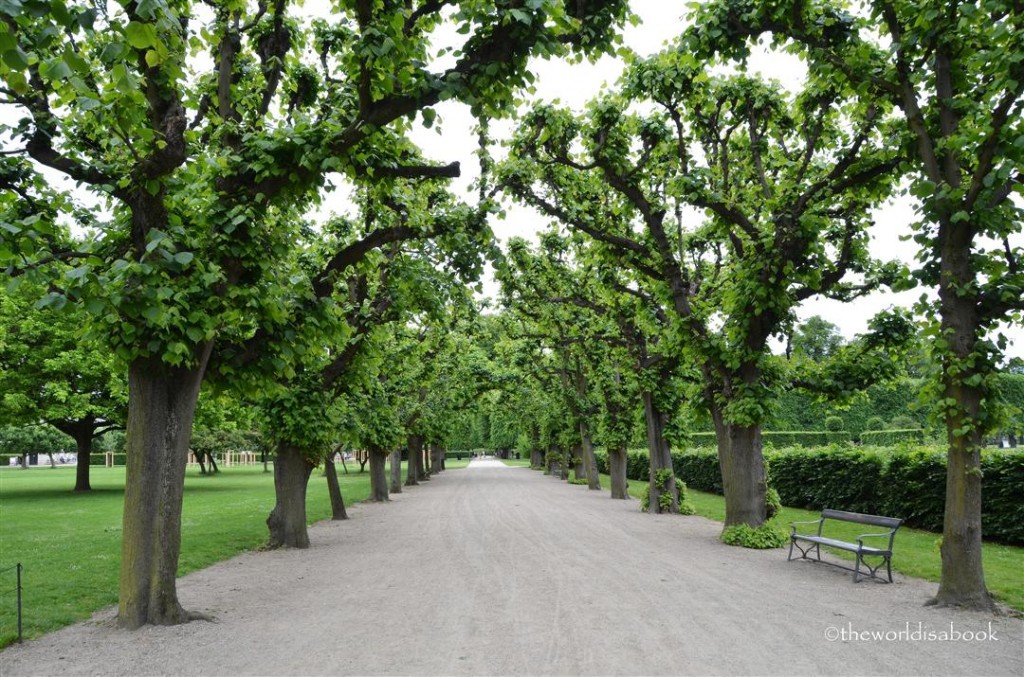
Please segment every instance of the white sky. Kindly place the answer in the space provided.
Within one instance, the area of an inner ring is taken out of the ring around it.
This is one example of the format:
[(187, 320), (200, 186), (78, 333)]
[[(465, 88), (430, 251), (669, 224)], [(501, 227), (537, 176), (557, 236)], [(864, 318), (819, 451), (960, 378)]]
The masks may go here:
[[(531, 101), (558, 101), (578, 111), (605, 87), (613, 85), (622, 72), (623, 64), (619, 59), (604, 57), (596, 63), (571, 64), (559, 61), (534, 61), (536, 92)], [(475, 123), (465, 107), (448, 101), (437, 107), (440, 123), (431, 130), (418, 130), (413, 136), (427, 156), (441, 162), (461, 161), (463, 175), (458, 184), (463, 191), (479, 173), (475, 156), (476, 140), (471, 131)], [(836, 325), (847, 340), (867, 330), (867, 322), (879, 311), (894, 306), (910, 307), (927, 289), (919, 289), (903, 293), (879, 292), (847, 304), (825, 299), (809, 299), (797, 312), (801, 320), (816, 314)], [(682, 31), (686, 3), (667, 0), (632, 0), (632, 7), (642, 20), (639, 26), (626, 28), (624, 43), (641, 55), (652, 54)], [(905, 200), (899, 200), (878, 210), (875, 217), (876, 225), (871, 231), (871, 251), (874, 256), (913, 263), (916, 246), (913, 242), (900, 240), (910, 234), (909, 224), (915, 220), (913, 205)], [(507, 219), (491, 223), (496, 236), (503, 242), (512, 236), (532, 237), (549, 223), (548, 219), (531, 209), (507, 204)], [(792, 56), (764, 54), (751, 58), (750, 70), (795, 86), (805, 74), (804, 65)], [(1005, 333), (1012, 342), (1006, 355), (1024, 357), (1024, 327), (1006, 327)], [(484, 281), (484, 294), (493, 298), (499, 293), (496, 283), (489, 275)], [(492, 125), (491, 135), (499, 137), (510, 125)]]
[[(536, 93), (530, 99), (537, 101), (558, 101), (578, 111), (605, 87), (614, 85), (624, 66), (619, 59), (605, 57), (595, 63), (568, 64), (560, 61), (534, 61)], [(476, 199), (465, 191), (478, 175), (475, 137), (472, 132), (475, 122), (462, 104), (446, 102), (436, 107), (438, 118), (433, 130), (417, 129), (413, 136), (428, 157), (443, 163), (460, 161), (463, 177), (456, 182), (456, 190), (470, 200)], [(643, 56), (653, 53), (682, 31), (686, 2), (675, 0), (632, 0), (632, 7), (643, 21), (638, 27), (627, 27), (624, 37), (625, 44)], [(880, 293), (846, 304), (820, 299), (809, 300), (797, 313), (802, 320), (815, 314), (838, 326), (844, 337), (849, 338), (866, 330), (868, 320), (879, 310), (895, 305), (910, 306), (924, 290), (898, 294)], [(900, 241), (911, 232), (908, 226), (914, 219), (913, 207), (903, 200), (879, 210), (871, 233), (873, 254), (882, 258), (897, 258), (911, 264), (916, 248), (912, 242)], [(514, 235), (531, 237), (547, 226), (548, 220), (533, 210), (507, 204), (507, 219), (492, 223), (495, 234), (502, 243)], [(791, 84), (798, 83), (804, 72), (803, 65), (792, 57), (763, 55), (750, 60), (750, 69)], [(1024, 357), (1024, 327), (1008, 327), (1006, 333), (1013, 342), (1006, 355)], [(347, 190), (341, 189), (327, 196), (321, 211), (347, 211)], [(329, 13), (329, 0), (306, 0), (305, 13), (322, 16)], [(496, 297), (499, 290), (489, 273), (483, 284), (485, 296)], [(492, 124), (491, 134), (498, 138), (509, 135), (510, 123)], [(453, 30), (438, 35), (439, 40), (458, 40)]]

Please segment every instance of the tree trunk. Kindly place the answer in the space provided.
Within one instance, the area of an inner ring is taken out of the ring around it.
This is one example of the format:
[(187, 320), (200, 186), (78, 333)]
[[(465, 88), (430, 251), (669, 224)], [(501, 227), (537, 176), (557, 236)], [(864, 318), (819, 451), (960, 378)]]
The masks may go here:
[(419, 445), (421, 462), (420, 469), (420, 481), (429, 481), (431, 478), (430, 453), (429, 446), (425, 443), (424, 439), (420, 437)]
[(572, 450), (573, 476), (574, 480), (578, 481), (587, 479), (584, 465), (584, 461), (582, 449), (582, 445), (578, 443), (573, 445)]
[[(651, 392), (643, 392), (642, 396), (647, 427), (647, 439), (650, 462), (649, 483), (649, 512), (654, 513), (677, 513), (679, 500), (672, 463), (670, 448), (664, 436), (664, 432), (667, 422), (667, 415), (660, 411)], [(661, 507), (661, 495), (667, 492), (672, 496), (671, 504), (666, 510)], [(660, 473), (665, 479), (659, 487), (658, 477)]]
[(389, 455), (390, 469), (390, 493), (401, 493), (402, 489), (401, 470), (401, 449), (396, 449)]
[(371, 491), (369, 500), (375, 502), (385, 502), (389, 500), (388, 493), (388, 479), (386, 475), (385, 468), (388, 452), (377, 447), (370, 447), (368, 457), (370, 468)]
[(625, 447), (614, 448), (608, 450), (608, 457), (609, 469), (611, 480), (611, 497), (614, 499), (629, 499), (628, 489), (627, 466), (627, 452)]
[(407, 452), (408, 459), (405, 486), (411, 486), (418, 485), (421, 472), (420, 465), (422, 461), (422, 438), (417, 435), (409, 435), (407, 442)]
[[(939, 291), (942, 335), (949, 341), (943, 364), (944, 398), (955, 401), (955, 406), (943, 408), (948, 440), (946, 489), (943, 532), (940, 550), (942, 563), (939, 591), (931, 603), (946, 606), (959, 606), (972, 609), (991, 610), (995, 606), (986, 586), (983, 572), (981, 511), (982, 497), (981, 449), (985, 423), (981, 419), (982, 403), (990, 399), (982, 360), (976, 359), (978, 334), (981, 326), (977, 300), (972, 294), (958, 293), (959, 289), (971, 289), (974, 278), (970, 262), (971, 243), (967, 233), (944, 223), (947, 237), (942, 256), (942, 272)], [(978, 385), (970, 386), (965, 382), (975, 376), (981, 376)]]
[(434, 459), (434, 473), (445, 471), (445, 466), (446, 448), (441, 444), (434, 443), (431, 447), (433, 451)]
[(201, 347), (196, 366), (190, 368), (172, 367), (155, 358), (138, 358), (128, 367), (129, 399), (126, 446), (126, 471), (122, 546), (119, 585), (118, 624), (133, 630), (146, 624), (168, 625), (186, 622), (190, 618), (178, 601), (175, 582), (180, 552), (181, 514), (185, 472), (192, 425), (201, 383), (211, 349), (211, 343)]
[(766, 520), (766, 476), (763, 457), (760, 426), (740, 426), (726, 422), (720, 410), (713, 406), (712, 413), (715, 422), (719, 461), (726, 506), (725, 527), (744, 523), (755, 528), (761, 526)]
[(340, 485), (334, 461), (334, 456), (336, 452), (332, 450), (325, 455), (325, 474), (327, 479), (328, 491), (331, 503), (333, 521), (339, 521), (348, 519), (347, 513), (343, 498), (340, 489)]
[(309, 541), (306, 520), (306, 496), (309, 478), (314, 467), (313, 463), (309, 462), (299, 447), (285, 442), (279, 442), (274, 467), (274, 477), (276, 504), (266, 521), (270, 533), (268, 545), (272, 548), (284, 547), (291, 548), (309, 548)]
[(91, 430), (74, 434), (75, 443), (76, 441), (77, 459), (75, 492), (86, 492), (91, 491), (90, 474), (90, 461), (92, 449), (93, 435)]
[(544, 455), (542, 450), (536, 446), (532, 448), (531, 447), (530, 456), (531, 467), (538, 468), (544, 468)]
[(600, 476), (589, 428), (585, 421), (581, 421), (580, 425), (581, 441), (581, 454), (588, 483), (588, 490), (600, 490)]

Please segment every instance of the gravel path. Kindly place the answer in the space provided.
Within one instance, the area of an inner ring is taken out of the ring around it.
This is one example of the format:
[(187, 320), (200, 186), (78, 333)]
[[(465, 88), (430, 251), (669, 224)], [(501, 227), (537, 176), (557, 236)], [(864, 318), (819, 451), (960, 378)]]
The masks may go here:
[[(249, 553), (180, 579), (179, 595), (186, 608), (214, 615), (215, 621), (126, 632), (113, 627), (114, 609), (103, 610), (92, 619), (0, 653), (0, 675), (372, 675), (851, 674), (1024, 675), (1024, 620), (922, 607), (936, 585), (898, 575), (895, 585), (852, 584), (850, 574), (831, 567), (787, 560), (783, 550), (760, 552), (728, 547), (716, 540), (721, 525), (697, 517), (641, 515), (635, 501), (621, 502), (522, 468), (508, 468), (494, 461), (476, 461), (466, 470), (452, 470), (394, 497), (391, 503), (353, 505), (349, 522), (315, 524), (309, 550)], [(937, 639), (959, 632), (959, 642)], [(871, 639), (874, 631), (891, 639)]]

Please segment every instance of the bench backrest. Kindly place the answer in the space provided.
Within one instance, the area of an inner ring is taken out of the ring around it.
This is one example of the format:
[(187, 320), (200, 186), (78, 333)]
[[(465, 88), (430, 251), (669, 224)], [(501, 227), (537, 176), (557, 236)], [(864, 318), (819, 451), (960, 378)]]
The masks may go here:
[(866, 524), (891, 529), (896, 529), (901, 525), (903, 520), (899, 518), (871, 515), (837, 510), (829, 509), (824, 509), (821, 514), (822, 519), (831, 519)]

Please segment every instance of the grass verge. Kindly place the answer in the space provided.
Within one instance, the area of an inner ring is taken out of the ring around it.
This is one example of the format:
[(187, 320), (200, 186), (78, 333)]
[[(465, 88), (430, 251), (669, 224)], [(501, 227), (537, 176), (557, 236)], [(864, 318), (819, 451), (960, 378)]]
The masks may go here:
[[(1020, 612), (1024, 611), (1024, 548), (987, 542), (982, 544), (986, 584), (991, 594), (1000, 602)], [(893, 550), (893, 569), (905, 575), (921, 578), (938, 583), (941, 573), (940, 534), (917, 529), (901, 528), (897, 533)], [(688, 489), (688, 496), (700, 516), (722, 522), (725, 516), (725, 505), (723, 496)], [(784, 507), (772, 522), (789, 533), (790, 522), (814, 520), (820, 517), (820, 512)], [(865, 532), (863, 525), (849, 524), (836, 524), (833, 533), (842, 540), (851, 540)], [(646, 483), (630, 479), (629, 494), (637, 499)], [(853, 554), (843, 551), (829, 551), (836, 556), (853, 561)], [(602, 488), (610, 489), (610, 477), (601, 475)]]
[[(17, 639), (16, 573), (8, 568), (19, 562), (24, 566), (22, 578), (25, 639), (33, 638), (86, 618), (99, 609), (117, 603), (123, 509), (124, 468), (91, 468), (92, 493), (74, 494), (74, 467), (57, 468), (0, 469), (0, 649)], [(216, 475), (204, 476), (191, 467), (187, 470), (182, 516), (182, 540), (178, 574), (184, 575), (246, 551), (260, 548), (267, 540), (266, 518), (275, 503), (273, 473), (263, 473), (262, 465), (226, 467)], [(325, 478), (321, 470), (314, 470), (307, 491), (307, 520), (311, 524), (331, 517)], [(361, 473), (351, 463), (349, 475), (338, 466), (340, 487), (347, 505), (369, 498), (369, 472)], [(446, 469), (465, 467), (469, 462), (447, 461)]]

